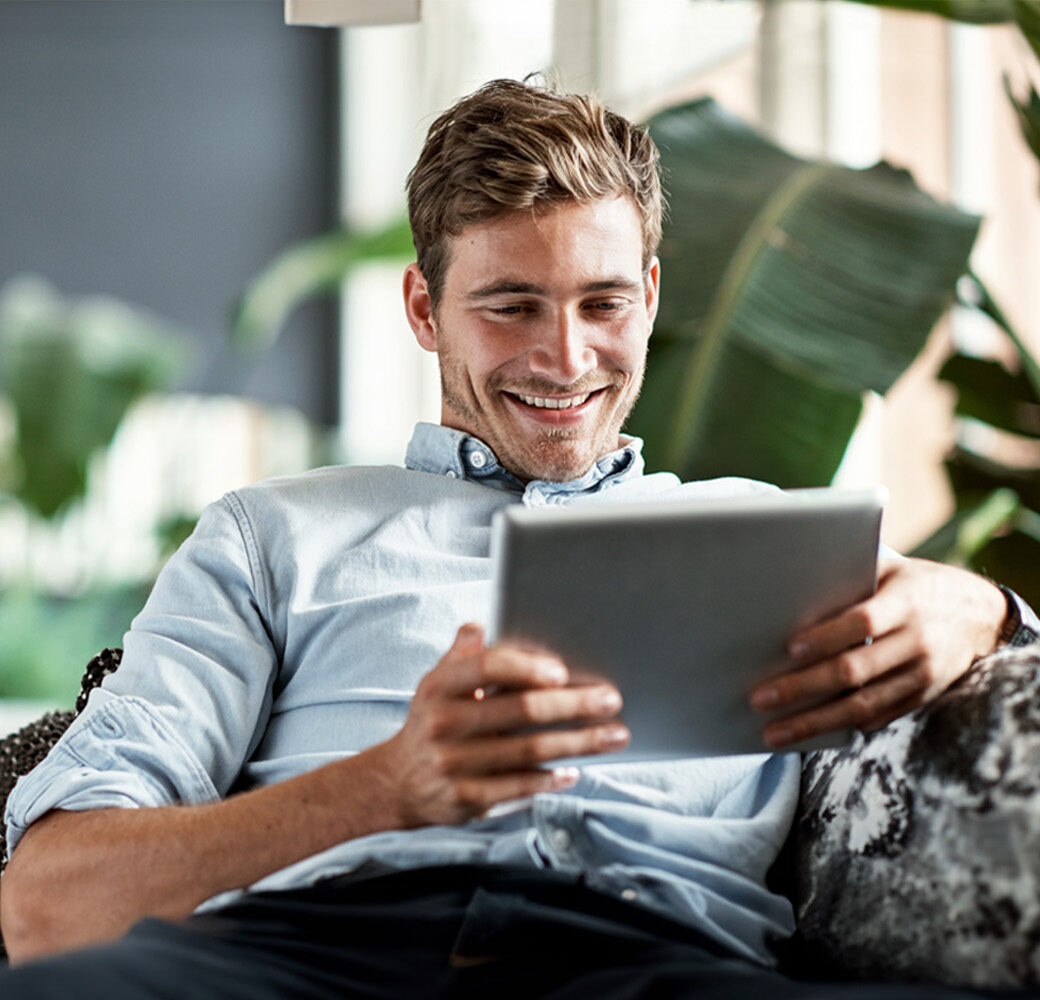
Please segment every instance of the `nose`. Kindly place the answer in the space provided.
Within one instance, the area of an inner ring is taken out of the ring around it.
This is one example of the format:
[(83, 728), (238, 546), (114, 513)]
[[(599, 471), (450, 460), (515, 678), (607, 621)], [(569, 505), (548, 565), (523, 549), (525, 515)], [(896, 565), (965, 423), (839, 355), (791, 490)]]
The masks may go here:
[(564, 386), (572, 384), (597, 366), (597, 356), (588, 336), (587, 324), (566, 309), (561, 309), (547, 324), (529, 354), (529, 367), (532, 372)]

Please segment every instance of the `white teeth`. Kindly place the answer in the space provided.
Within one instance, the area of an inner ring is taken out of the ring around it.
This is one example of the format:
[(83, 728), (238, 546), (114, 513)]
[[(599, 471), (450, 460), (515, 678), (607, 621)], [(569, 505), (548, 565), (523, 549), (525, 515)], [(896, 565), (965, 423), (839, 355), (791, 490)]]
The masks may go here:
[(591, 393), (567, 398), (528, 396), (516, 393), (518, 398), (526, 404), (540, 408), (559, 409), (567, 409), (581, 405), (590, 397)]

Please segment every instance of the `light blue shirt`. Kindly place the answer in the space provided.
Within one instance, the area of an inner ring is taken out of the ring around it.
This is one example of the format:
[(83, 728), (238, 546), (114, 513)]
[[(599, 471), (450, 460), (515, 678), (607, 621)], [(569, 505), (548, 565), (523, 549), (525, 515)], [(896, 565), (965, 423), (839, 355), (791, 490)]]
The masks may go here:
[[(124, 658), (43, 763), (18, 783), (7, 804), (8, 843), (13, 848), (28, 826), (51, 809), (132, 808), (214, 802), (237, 790), (282, 781), (387, 740), (401, 728), (419, 679), (437, 663), (464, 621), (488, 622), (490, 603), (490, 526), (493, 513), (510, 504), (545, 505), (621, 502), (644, 498), (721, 498), (773, 489), (740, 478), (681, 484), (673, 474), (644, 474), (639, 441), (632, 438), (574, 482), (519, 482), (477, 439), (444, 427), (420, 423), (408, 448), (406, 467), (326, 468), (233, 491), (205, 510), (192, 537), (169, 562), (124, 641)], [(403, 867), (451, 864), (505, 864), (583, 872), (589, 886), (692, 925), (744, 958), (771, 964), (770, 942), (794, 931), (791, 904), (764, 888), (764, 877), (787, 834), (798, 795), (799, 758), (789, 754), (585, 766), (573, 790), (535, 796), (468, 824), (379, 833), (343, 843), (258, 881), (251, 890), (295, 888), (350, 870), (371, 859)], [(203, 906), (217, 906), (236, 895), (226, 892)]]

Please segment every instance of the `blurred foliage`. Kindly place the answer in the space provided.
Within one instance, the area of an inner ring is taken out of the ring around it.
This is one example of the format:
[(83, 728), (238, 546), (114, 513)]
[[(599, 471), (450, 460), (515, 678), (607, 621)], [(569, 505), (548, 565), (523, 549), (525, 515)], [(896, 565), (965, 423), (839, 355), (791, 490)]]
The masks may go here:
[[(858, 3), (885, 8), (934, 14), (950, 20), (979, 25), (1013, 23), (1035, 57), (1040, 58), (1040, 0), (852, 0)], [(1003, 82), (1005, 91), (1014, 111), (1024, 140), (1034, 156), (1040, 162), (1040, 96), (1034, 83), (1028, 83), (1024, 98), (1014, 93), (1010, 79), (1005, 73)], [(1034, 80), (1037, 67), (1035, 61), (1032, 69)]]
[(909, 174), (882, 163), (866, 171), (803, 160), (787, 153), (707, 98), (666, 110), (650, 120), (650, 130), (660, 149), (671, 206), (661, 246), (662, 292), (644, 387), (629, 426), (645, 438), (648, 466), (673, 470), (687, 479), (740, 474), (790, 487), (829, 484), (858, 420), (865, 390), (884, 393), (918, 354), (934, 324), (951, 303), (977, 231), (978, 219), (936, 202), (917, 188)]
[[(1011, 342), (1016, 360), (1015, 370), (1007, 370), (1000, 362), (956, 351), (938, 375), (956, 390), (957, 445), (946, 459), (946, 468), (956, 503), (953, 517), (920, 545), (914, 554), (956, 563), (981, 572), (1014, 588), (1035, 607), (1040, 607), (1040, 465), (1040, 365), (979, 280), (973, 275), (961, 281), (963, 304), (987, 315)], [(873, 6), (925, 12), (961, 22), (979, 24), (1014, 24), (1029, 51), (1023, 64), (1027, 76), (1036, 81), (1040, 55), (1040, 0), (855, 0)], [(1029, 83), (1024, 97), (1017, 96), (1006, 73), (1002, 82), (1029, 150), (1040, 163), (1040, 96), (1034, 83)], [(1002, 457), (1010, 445), (1030, 442), (1037, 457), (1033, 463), (1011, 463)]]
[(14, 415), (14, 436), (0, 465), (4, 477), (0, 489), (45, 518), (53, 516), (84, 493), (88, 463), (96, 452), (108, 445), (129, 406), (142, 395), (170, 384), (183, 368), (185, 357), (170, 327), (155, 318), (114, 299), (98, 297), (71, 300), (63, 298), (43, 278), (27, 277), (11, 280), (0, 292), (0, 390)]
[[(1003, 23), (1015, 20), (1016, 14), (1016, 0), (853, 0), (853, 2), (899, 10), (934, 14), (949, 19), (978, 25)], [(1026, 0), (1028, 4), (1035, 0)]]
[[(956, 391), (957, 444), (945, 462), (957, 506), (951, 519), (920, 545), (914, 554), (965, 566), (1010, 586), (1035, 607), (1040, 607), (1040, 362), (1019, 337), (981, 282), (973, 276), (962, 279), (960, 290), (965, 304), (988, 315), (1014, 346), (1017, 367), (1011, 371), (997, 361), (957, 351), (946, 361), (938, 376)], [(1013, 446), (1014, 462), (1005, 457)], [(1032, 462), (1018, 457), (1032, 454)]]
[(343, 282), (353, 269), (362, 264), (383, 260), (390, 261), (411, 259), (415, 254), (408, 219), (401, 219), (384, 228), (370, 232), (336, 231), (292, 245), (281, 253), (255, 277), (245, 291), (235, 311), (232, 333), (237, 343), (255, 346), (267, 346), (274, 340), (291, 311), (302, 302), (319, 294), (334, 294), (340, 291)]
[(197, 517), (180, 514), (161, 521), (156, 527), (155, 534), (159, 544), (159, 563), (165, 563), (187, 539), (193, 531), (198, 521)]
[[(180, 337), (170, 325), (138, 309), (108, 297), (65, 298), (41, 277), (20, 277), (0, 289), (0, 397), (10, 428), (0, 443), (0, 504), (16, 505), (55, 524), (85, 492), (89, 462), (108, 445), (130, 406), (143, 395), (167, 387), (184, 370), (187, 356)], [(95, 586), (74, 595), (51, 594), (26, 579), (0, 591), (0, 696), (48, 699), (59, 705), (72, 705), (87, 660), (101, 648), (118, 641), (147, 594), (147, 584)]]
[(0, 591), (0, 697), (41, 699), (52, 702), (56, 706), (71, 707), (78, 692), (80, 680), (89, 659), (101, 649), (118, 643), (133, 617), (140, 609), (150, 589), (148, 585), (96, 588), (74, 596), (65, 597), (43, 593), (37, 588), (25, 584)]
[(1021, 131), (1026, 142), (1034, 156), (1040, 161), (1040, 95), (1031, 85), (1026, 100), (1020, 101), (1013, 93), (1010, 82), (1005, 75), (1004, 84), (1006, 93), (1015, 110)]

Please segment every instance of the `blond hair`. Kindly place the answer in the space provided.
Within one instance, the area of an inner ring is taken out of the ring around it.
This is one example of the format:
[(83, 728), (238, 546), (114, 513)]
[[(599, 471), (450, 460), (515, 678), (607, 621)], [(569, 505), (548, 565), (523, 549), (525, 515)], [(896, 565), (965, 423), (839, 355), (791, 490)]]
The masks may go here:
[(587, 201), (624, 194), (632, 198), (641, 220), (643, 270), (647, 271), (661, 237), (662, 200), (657, 150), (647, 131), (604, 107), (595, 97), (560, 93), (546, 87), (504, 79), (491, 81), (444, 112), (432, 123), (419, 159), (409, 175), (407, 185), (409, 218), (420, 269), (426, 280), (434, 307), (440, 299), (448, 264), (448, 241), (466, 227), (518, 210), (538, 211), (560, 201)]

